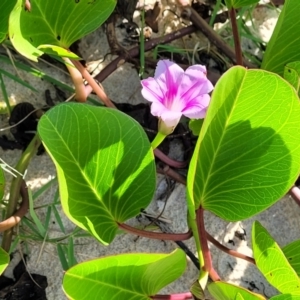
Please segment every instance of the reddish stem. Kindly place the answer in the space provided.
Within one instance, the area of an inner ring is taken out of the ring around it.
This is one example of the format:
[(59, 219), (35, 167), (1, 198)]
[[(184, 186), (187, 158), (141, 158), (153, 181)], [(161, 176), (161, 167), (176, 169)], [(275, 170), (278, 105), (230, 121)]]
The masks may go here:
[[(139, 45), (135, 47), (134, 47), (126, 52), (126, 54), (119, 56), (106, 66), (106, 67), (94, 78), (100, 82), (101, 82), (105, 79), (111, 74), (119, 67), (127, 61), (130, 61), (132, 57), (133, 58), (138, 56), (140, 51), (140, 47)], [(176, 39), (178, 39), (184, 36), (192, 33), (196, 31), (195, 27), (193, 26), (187, 26), (189, 27), (182, 28), (167, 35), (152, 39), (146, 42), (145, 43), (144, 48), (145, 46), (145, 52), (146, 52), (154, 48), (159, 44), (165, 44), (170, 42)]]
[(138, 229), (130, 226), (126, 224), (118, 224), (120, 229), (121, 229), (129, 233), (138, 235), (139, 236), (153, 239), (162, 240), (181, 241), (190, 239), (192, 236), (192, 232), (189, 230), (188, 232), (179, 234), (177, 233), (160, 233), (147, 231)]
[(20, 207), (14, 214), (14, 215), (5, 220), (1, 222), (0, 223), (0, 232), (1, 232), (5, 231), (13, 227), (19, 223), (24, 215), (27, 213), (29, 206), (29, 198), (26, 184), (24, 180), (23, 179), (21, 185), (20, 189), (20, 193), (22, 198), (22, 201)]
[(177, 168), (185, 168), (187, 166), (187, 162), (185, 161), (179, 162), (181, 161), (176, 161), (170, 158), (166, 155), (160, 150), (157, 148), (155, 149), (154, 150), (154, 155), (158, 158), (163, 162), (167, 164), (172, 167)]
[(300, 189), (296, 186), (294, 185), (289, 191), (289, 193), (296, 203), (297, 204), (300, 206)]
[(204, 211), (201, 205), (198, 210), (196, 212), (196, 219), (199, 235), (199, 236), (201, 247), (203, 254), (205, 266), (204, 267), (205, 271), (209, 272), (210, 271), (212, 267), (212, 263), (211, 256), (208, 246), (205, 229), (204, 222)]
[(29, 0), (25, 0), (25, 7), (27, 11), (31, 11), (31, 4)]
[(117, 108), (115, 106), (109, 98), (101, 87), (97, 84), (95, 80), (89, 73), (82, 65), (79, 61), (73, 60), (71, 60), (74, 65), (79, 70), (82, 75), (82, 77), (86, 79), (88, 83), (94, 91), (99, 97), (107, 107)]
[(204, 266), (204, 270), (208, 272), (213, 281), (217, 281), (221, 279), (220, 278), (216, 271), (214, 269), (212, 265), (211, 253), (208, 247), (207, 238), (204, 223), (204, 210), (201, 205), (198, 210), (196, 212), (196, 219), (199, 236), (201, 246), (202, 254), (203, 252)]
[(240, 37), (237, 24), (236, 16), (236, 12), (234, 8), (231, 8), (229, 11), (229, 15), (231, 22), (233, 35), (235, 48), (236, 62), (237, 65), (239, 65), (243, 66), (243, 58), (241, 48)]
[(63, 57), (63, 59), (72, 79), (73, 83), (75, 87), (75, 99), (79, 102), (86, 102), (87, 95), (86, 92), (85, 86), (83, 81), (81, 72), (75, 66), (71, 61), (69, 58)]
[(186, 185), (186, 181), (185, 177), (181, 175), (172, 169), (167, 165), (162, 169), (158, 168), (157, 169), (157, 173), (163, 174), (170, 177), (171, 178), (180, 183), (184, 185)]
[(210, 242), (218, 248), (224, 252), (232, 256), (240, 258), (245, 260), (253, 264), (256, 264), (254, 258), (248, 256), (231, 249), (228, 248), (220, 243), (215, 239), (207, 232), (206, 231), (206, 235), (209, 242)]
[[(235, 51), (228, 45), (222, 39), (213, 29), (194, 9), (190, 7), (187, 7), (183, 9), (182, 14), (188, 18), (203, 34), (207, 36), (211, 43), (212, 43), (217, 47), (226, 55), (231, 59), (237, 63)], [(249, 68), (255, 68), (256, 66), (244, 59), (243, 60), (243, 65)]]
[(213, 267), (212, 267), (209, 273), (210, 278), (215, 282), (216, 281), (221, 281), (221, 279), (218, 274)]

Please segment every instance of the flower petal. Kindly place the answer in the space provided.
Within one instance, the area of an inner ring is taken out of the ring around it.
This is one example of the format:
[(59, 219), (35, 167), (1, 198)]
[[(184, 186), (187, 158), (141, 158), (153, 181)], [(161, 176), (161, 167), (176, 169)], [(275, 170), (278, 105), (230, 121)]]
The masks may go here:
[(181, 79), (184, 74), (184, 70), (175, 63), (172, 62), (168, 60), (161, 60), (160, 62), (159, 60), (155, 73), (155, 78), (160, 86), (165, 88), (168, 91), (165, 95), (164, 102), (166, 107), (170, 107), (175, 96), (176, 96), (179, 85), (180, 85)]
[(206, 67), (201, 65), (196, 65), (189, 67), (184, 73), (183, 69), (176, 64), (168, 60), (163, 60), (158, 62), (154, 77), (142, 81), (142, 94), (148, 101), (152, 102), (151, 107), (151, 114), (160, 118), (159, 124), (159, 128), (165, 132), (169, 132), (169, 128), (173, 130), (180, 120), (182, 114), (189, 118), (195, 119), (204, 118), (210, 101), (210, 97), (208, 93), (213, 90), (213, 84), (207, 79), (206, 72)]
[(205, 65), (196, 64), (196, 65), (189, 66), (185, 71), (185, 73), (193, 77), (199, 77), (199, 73), (202, 73), (206, 78), (207, 74), (207, 70)]
[(177, 112), (171, 111), (168, 109), (162, 104), (158, 102), (153, 102), (151, 105), (151, 113), (152, 115), (160, 117), (167, 127), (173, 127), (177, 125), (180, 120), (182, 113), (181, 112)]
[(153, 102), (152, 101), (151, 108), (151, 113), (153, 116), (157, 116), (159, 117), (165, 112), (169, 110), (160, 102), (155, 102), (157, 101)]
[(203, 94), (205, 95), (201, 95), (196, 98), (192, 99), (186, 107), (182, 112), (182, 114), (191, 119), (201, 119), (205, 117), (209, 103), (210, 103), (210, 96), (207, 94)]
[(143, 87), (141, 91), (142, 94), (145, 99), (151, 102), (156, 101), (163, 102), (164, 97), (165, 99), (165, 93), (167, 92), (166, 88), (165, 90), (163, 90), (154, 78), (150, 77), (147, 79), (145, 79), (141, 81), (141, 83)]
[(167, 110), (166, 111), (162, 113), (160, 117), (163, 122), (164, 122), (167, 127), (171, 128), (176, 126), (179, 122), (182, 115), (182, 113), (178, 112), (174, 112)]
[(213, 87), (213, 86), (206, 76), (206, 70), (205, 66), (200, 65), (196, 65), (190, 67), (186, 70), (181, 82), (180, 86), (178, 90), (178, 94), (177, 97), (183, 98), (186, 100), (184, 101), (189, 101), (190, 98), (194, 98), (202, 94), (206, 94), (212, 91)]

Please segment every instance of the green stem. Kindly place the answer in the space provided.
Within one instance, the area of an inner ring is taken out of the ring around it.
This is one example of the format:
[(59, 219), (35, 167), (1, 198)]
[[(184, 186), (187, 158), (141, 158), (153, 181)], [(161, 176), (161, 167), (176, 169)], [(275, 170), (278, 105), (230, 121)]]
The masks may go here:
[(158, 132), (154, 139), (151, 143), (151, 145), (153, 150), (157, 148), (163, 141), (166, 137), (166, 135), (165, 135), (160, 132)]
[[(140, 36), (140, 68), (139, 75), (141, 79), (143, 79), (145, 78), (144, 74), (145, 66), (145, 44), (144, 35), (145, 17), (145, 10), (143, 9), (141, 13), (142, 25)], [(144, 3), (143, 3), (144, 5), (146, 4)]]
[[(20, 190), (23, 178), (19, 175), (18, 175), (12, 179), (10, 190), (10, 195), (7, 208), (6, 215), (6, 220), (13, 215), (15, 211), (18, 204), (18, 201), (20, 197)], [(41, 142), (37, 134), (36, 134), (26, 149), (23, 153), (20, 159), (15, 168), (19, 173), (24, 174), (28, 166), (30, 161), (35, 154)], [(12, 239), (13, 228), (12, 228), (4, 232), (3, 237), (2, 243), (2, 247), (5, 251), (9, 251)]]

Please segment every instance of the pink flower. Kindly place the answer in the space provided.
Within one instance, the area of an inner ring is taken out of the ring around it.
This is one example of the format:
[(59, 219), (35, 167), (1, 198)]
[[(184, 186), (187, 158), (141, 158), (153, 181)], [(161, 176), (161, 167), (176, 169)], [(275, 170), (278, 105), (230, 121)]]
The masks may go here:
[(182, 115), (192, 119), (200, 119), (205, 117), (210, 100), (209, 92), (213, 91), (213, 86), (206, 76), (206, 67), (201, 65), (194, 65), (184, 70), (176, 64), (168, 60), (161, 60), (158, 63), (154, 76), (141, 81), (142, 87), (142, 94), (145, 99), (152, 102), (151, 109), (152, 115), (159, 117), (162, 123), (164, 128), (172, 128), (172, 132), (175, 127), (179, 122)]

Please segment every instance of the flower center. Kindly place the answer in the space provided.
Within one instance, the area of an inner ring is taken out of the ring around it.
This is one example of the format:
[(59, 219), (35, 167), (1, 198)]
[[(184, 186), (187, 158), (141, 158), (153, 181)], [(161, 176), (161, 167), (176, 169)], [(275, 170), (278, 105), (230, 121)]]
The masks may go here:
[(165, 107), (172, 111), (180, 112), (184, 109), (184, 105), (183, 101), (182, 101), (175, 96), (176, 97), (171, 98), (171, 99), (169, 98), (167, 99)]

